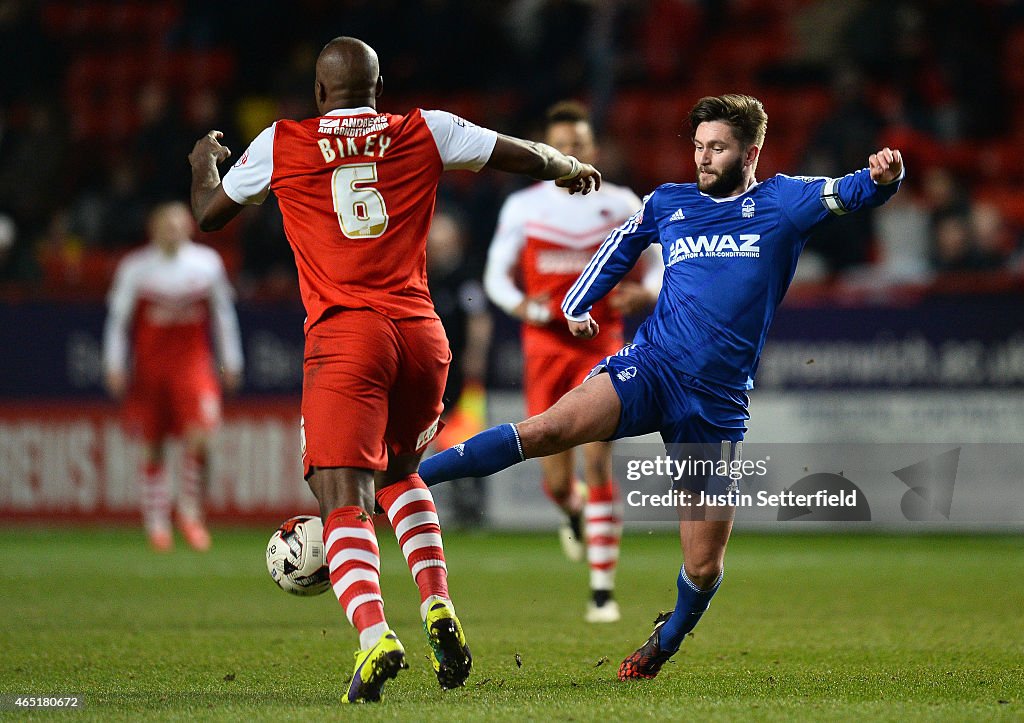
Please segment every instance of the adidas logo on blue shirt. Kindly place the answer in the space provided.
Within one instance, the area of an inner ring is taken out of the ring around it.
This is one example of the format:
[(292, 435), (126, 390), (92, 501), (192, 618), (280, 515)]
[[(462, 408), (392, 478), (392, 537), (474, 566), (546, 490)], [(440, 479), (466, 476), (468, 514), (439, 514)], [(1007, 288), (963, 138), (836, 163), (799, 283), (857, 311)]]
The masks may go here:
[(685, 219), (685, 217), (682, 209), (680, 208), (672, 214), (673, 215), (669, 218), (669, 222), (680, 221)]

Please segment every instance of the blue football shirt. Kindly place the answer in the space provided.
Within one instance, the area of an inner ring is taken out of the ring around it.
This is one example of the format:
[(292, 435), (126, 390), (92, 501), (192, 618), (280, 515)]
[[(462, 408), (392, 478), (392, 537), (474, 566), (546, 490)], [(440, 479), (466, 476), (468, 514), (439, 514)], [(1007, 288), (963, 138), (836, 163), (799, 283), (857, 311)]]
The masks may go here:
[(777, 176), (753, 185), (738, 197), (718, 198), (699, 192), (695, 183), (661, 185), (644, 199), (642, 208), (605, 240), (566, 296), (561, 308), (568, 319), (585, 320), (593, 304), (609, 292), (633, 266), (643, 251), (654, 242), (660, 244), (665, 264), (663, 287), (653, 313), (639, 329), (633, 342), (657, 346), (681, 372), (734, 389), (751, 389), (768, 329), (794, 275), (798, 258), (813, 228), (829, 217), (883, 204), (898, 190), (900, 179), (888, 185), (875, 184), (866, 168), (839, 178)]

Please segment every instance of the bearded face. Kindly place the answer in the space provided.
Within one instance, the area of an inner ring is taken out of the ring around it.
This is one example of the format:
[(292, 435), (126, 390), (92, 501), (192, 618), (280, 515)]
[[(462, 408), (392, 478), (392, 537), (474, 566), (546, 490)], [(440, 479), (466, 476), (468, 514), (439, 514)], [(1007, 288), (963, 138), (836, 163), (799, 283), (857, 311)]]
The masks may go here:
[(722, 167), (716, 168), (710, 164), (705, 166), (698, 166), (696, 173), (697, 186), (700, 191), (714, 197), (722, 197), (731, 195), (734, 190), (742, 186), (743, 182), (744, 159), (741, 157)]
[(728, 123), (721, 121), (701, 122), (694, 135), (694, 158), (696, 169), (696, 180), (699, 191), (715, 197), (728, 197), (743, 192), (753, 179), (753, 166), (748, 157), (752, 147), (745, 146), (737, 137), (733, 129)]

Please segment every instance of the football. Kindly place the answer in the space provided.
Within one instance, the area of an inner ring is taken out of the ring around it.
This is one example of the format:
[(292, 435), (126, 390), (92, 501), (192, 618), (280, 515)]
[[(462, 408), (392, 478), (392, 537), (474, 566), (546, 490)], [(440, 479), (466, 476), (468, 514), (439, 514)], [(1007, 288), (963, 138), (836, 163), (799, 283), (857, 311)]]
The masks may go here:
[(330, 588), (329, 572), (325, 562), (325, 552), (322, 538), (323, 528), (320, 518), (309, 515), (300, 515), (288, 519), (274, 532), (268, 543), (266, 553), (267, 566), (271, 577), (280, 588), (295, 595), (310, 596), (322, 594)]

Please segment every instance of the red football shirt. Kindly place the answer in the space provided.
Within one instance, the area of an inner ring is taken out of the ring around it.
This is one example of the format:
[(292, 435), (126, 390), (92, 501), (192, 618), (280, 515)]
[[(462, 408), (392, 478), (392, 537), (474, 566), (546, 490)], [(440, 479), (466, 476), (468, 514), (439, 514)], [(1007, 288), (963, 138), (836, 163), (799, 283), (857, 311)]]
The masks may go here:
[(219, 255), (211, 248), (187, 241), (171, 256), (151, 244), (126, 256), (119, 265), (109, 296), (109, 308), (104, 337), (104, 366), (106, 371), (125, 373), (129, 368), (129, 352), (134, 355), (133, 376), (136, 382), (158, 383), (168, 379), (187, 381), (191, 377), (209, 377), (214, 373), (213, 354), (210, 344), (211, 325), (224, 368), (235, 373), (241, 372), (243, 361), (242, 349), (231, 290)]
[(479, 170), (489, 159), (498, 135), (446, 112), (415, 109), (405, 115), (384, 114), (366, 107), (331, 111), (323, 116), (300, 121), (280, 120), (261, 133), (222, 180), (225, 193), (238, 203), (260, 203), (270, 189), (278, 196), (286, 235), (295, 255), (308, 330), (332, 307), (371, 308), (391, 318), (436, 317), (426, 282), (425, 246), (441, 172), (450, 169)]
[[(488, 257), (484, 280), (487, 293), (493, 302), (510, 314), (526, 298), (546, 298), (550, 319), (543, 327), (524, 323), (522, 331), (524, 353), (545, 356), (560, 353), (571, 355), (589, 352), (604, 356), (621, 346), (623, 319), (606, 297), (596, 303), (590, 314), (601, 324), (601, 334), (592, 341), (572, 337), (560, 309), (561, 302), (608, 234), (636, 212), (641, 206), (640, 199), (627, 188), (604, 181), (600, 191), (586, 195), (572, 195), (551, 183), (538, 183), (510, 195), (502, 208)], [(645, 258), (644, 284), (657, 293), (663, 268), (659, 254), (652, 248)]]

